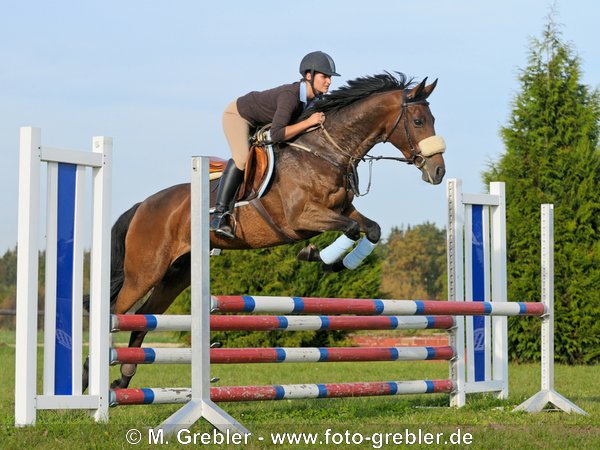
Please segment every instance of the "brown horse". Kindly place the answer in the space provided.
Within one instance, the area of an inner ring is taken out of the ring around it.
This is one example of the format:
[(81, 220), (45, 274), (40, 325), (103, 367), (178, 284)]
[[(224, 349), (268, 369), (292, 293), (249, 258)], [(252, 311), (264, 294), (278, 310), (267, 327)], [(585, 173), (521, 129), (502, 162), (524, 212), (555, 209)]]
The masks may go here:
[[(426, 86), (426, 79), (417, 85), (400, 73), (396, 75), (386, 74), (356, 79), (317, 102), (314, 108), (327, 114), (322, 127), (301, 135), (291, 142), (278, 145), (274, 148), (276, 164), (271, 184), (257, 206), (253, 203), (237, 207), (234, 213), (236, 225), (235, 239), (228, 240), (211, 233), (211, 248), (230, 249), (263, 248), (307, 239), (326, 231), (340, 231), (344, 234), (322, 252), (310, 246), (299, 253), (299, 259), (322, 262), (336, 270), (354, 267), (369, 254), (380, 239), (380, 226), (356, 210), (352, 204), (356, 189), (356, 166), (375, 144), (389, 141), (404, 155), (397, 160), (413, 164), (421, 171), (423, 180), (437, 186), (445, 175), (443, 138), (435, 136), (434, 119), (426, 100), (435, 88), (436, 82)], [(150, 292), (148, 298), (135, 313), (142, 314), (161, 314), (190, 283), (190, 184), (181, 184), (163, 190), (135, 205), (118, 219), (112, 230), (111, 285), (111, 309), (114, 314), (125, 313)], [(122, 364), (121, 378), (114, 381), (112, 387), (126, 388), (136, 370), (135, 364)], [(146, 332), (132, 332), (129, 347), (140, 347)], [(354, 250), (341, 261), (342, 257), (360, 238), (361, 233), (365, 234)], [(84, 371), (84, 386), (87, 386), (87, 362)], [(211, 186), (213, 203), (216, 184)]]

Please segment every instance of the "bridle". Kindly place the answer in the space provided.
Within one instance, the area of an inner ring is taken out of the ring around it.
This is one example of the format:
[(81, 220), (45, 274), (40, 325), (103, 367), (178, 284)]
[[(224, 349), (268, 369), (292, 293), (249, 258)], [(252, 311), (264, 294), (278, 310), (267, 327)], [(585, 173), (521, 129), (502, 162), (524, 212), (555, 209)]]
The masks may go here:
[(418, 152), (414, 144), (409, 130), (407, 110), (409, 106), (418, 105), (430, 105), (426, 100), (409, 101), (408, 96), (408, 91), (404, 90), (402, 94), (402, 102), (399, 114), (390, 131), (382, 142), (384, 143), (388, 142), (391, 137), (396, 130), (402, 118), (404, 118), (403, 124), (411, 154), (411, 158), (397, 157), (370, 157), (368, 158), (376, 160), (383, 159), (390, 159), (400, 161), (409, 164), (413, 164), (420, 169), (426, 164), (426, 158)]

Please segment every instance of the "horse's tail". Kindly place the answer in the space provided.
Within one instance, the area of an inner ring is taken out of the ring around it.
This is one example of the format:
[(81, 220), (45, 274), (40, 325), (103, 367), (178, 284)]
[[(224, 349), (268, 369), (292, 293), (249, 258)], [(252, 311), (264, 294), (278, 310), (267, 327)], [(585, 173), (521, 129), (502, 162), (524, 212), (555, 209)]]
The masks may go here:
[[(117, 219), (111, 230), (111, 271), (110, 302), (112, 306), (124, 282), (124, 267), (125, 245), (125, 238), (131, 221), (140, 203), (137, 203)], [(83, 306), (86, 311), (89, 311), (90, 300), (90, 296), (87, 294), (83, 296)]]
[(111, 307), (116, 300), (118, 294), (123, 286), (124, 278), (125, 239), (132, 219), (141, 203), (137, 203), (119, 217), (111, 229), (111, 274), (110, 297)]

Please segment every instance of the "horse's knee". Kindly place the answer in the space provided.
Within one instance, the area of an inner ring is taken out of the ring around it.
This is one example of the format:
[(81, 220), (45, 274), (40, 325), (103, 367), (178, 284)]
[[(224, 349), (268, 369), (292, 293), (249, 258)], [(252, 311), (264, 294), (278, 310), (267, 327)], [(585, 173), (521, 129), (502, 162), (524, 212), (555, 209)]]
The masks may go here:
[(134, 376), (136, 372), (137, 368), (136, 364), (127, 363), (121, 365), (120, 371), (122, 375), (122, 376), (130, 378)]
[(360, 237), (360, 226), (357, 222), (353, 221), (352, 222), (349, 226), (348, 226), (344, 232), (344, 235), (350, 239), (354, 241), (357, 241)]

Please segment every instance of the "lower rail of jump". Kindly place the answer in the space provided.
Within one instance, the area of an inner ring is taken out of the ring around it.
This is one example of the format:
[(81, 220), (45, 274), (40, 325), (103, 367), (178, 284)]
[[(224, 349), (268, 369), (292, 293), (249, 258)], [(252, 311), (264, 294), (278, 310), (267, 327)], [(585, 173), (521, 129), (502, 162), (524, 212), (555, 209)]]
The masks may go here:
[[(391, 330), (440, 329), (449, 329), (456, 325), (453, 316), (409, 316), (405, 317), (395, 316), (274, 316), (243, 316), (232, 315), (228, 316), (210, 316), (210, 330), (215, 331), (275, 331), (328, 330), (332, 331), (347, 330)], [(191, 315), (147, 315), (127, 314), (111, 316), (111, 331), (191, 331)]]
[[(416, 381), (361, 382), (347, 383), (309, 384), (262, 386), (234, 386), (210, 387), (210, 396), (212, 401), (219, 402), (263, 401), (272, 400), (330, 398), (403, 395), (435, 393), (450, 393), (456, 389), (451, 380), (420, 380)], [(111, 390), (110, 401), (111, 406), (128, 405), (186, 403), (191, 400), (191, 388), (143, 388), (141, 389), (121, 389)]]
[[(437, 347), (429, 346), (422, 347), (412, 346), (403, 347), (379, 347), (299, 348), (234, 348), (210, 349), (210, 364), (270, 363), (332, 362), (385, 361), (449, 360), (455, 357), (454, 349), (449, 346), (441, 346)], [(149, 348), (111, 348), (110, 364), (130, 363), (139, 364), (191, 364), (192, 348)]]

